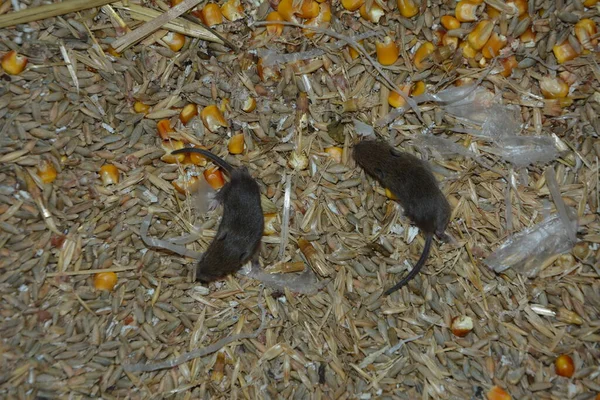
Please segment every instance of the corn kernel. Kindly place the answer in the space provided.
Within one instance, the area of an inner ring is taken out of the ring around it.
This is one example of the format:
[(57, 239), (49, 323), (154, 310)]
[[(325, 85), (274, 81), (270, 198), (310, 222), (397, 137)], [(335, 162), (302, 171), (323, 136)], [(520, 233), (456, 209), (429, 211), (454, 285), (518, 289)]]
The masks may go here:
[(275, 81), (280, 80), (281, 74), (277, 65), (263, 66), (263, 59), (259, 58), (257, 65), (257, 72), (260, 79), (264, 82), (271, 80)]
[(479, 4), (475, 1), (471, 0), (460, 0), (456, 6), (455, 11), (455, 15), (458, 21), (463, 22), (471, 22), (477, 20), (476, 11)]
[(221, 382), (224, 376), (225, 358), (225, 353), (220, 351), (217, 355), (216, 361), (213, 367), (210, 378), (211, 381), (216, 383)]
[(244, 102), (242, 106), (242, 109), (243, 111), (248, 113), (254, 111), (256, 108), (256, 100), (252, 97), (248, 97)]
[(217, 4), (213, 3), (207, 3), (202, 9), (200, 13), (200, 17), (206, 26), (211, 27), (223, 23), (223, 15), (220, 8)]
[(495, 386), (490, 389), (491, 390), (486, 394), (487, 400), (511, 400), (511, 396), (503, 389), (498, 386)]
[(447, 33), (445, 33), (442, 37), (441, 41), (443, 46), (446, 46), (452, 49), (452, 50), (456, 50), (458, 47), (459, 41), (458, 37), (451, 36)]
[(506, 46), (507, 40), (505, 36), (499, 35), (495, 32), (493, 32), (489, 39), (485, 44), (482, 49), (483, 56), (489, 59), (499, 55), (500, 50)]
[[(207, 163), (207, 159), (202, 155), (198, 153), (193, 153), (191, 152), (186, 154), (186, 159), (184, 163), (192, 164), (200, 166), (205, 166)], [(204, 146), (196, 146), (199, 148), (204, 149), (208, 149)]]
[(171, 0), (170, 2), (170, 6), (173, 7), (174, 7), (182, 2), (184, 0)]
[(185, 125), (193, 118), (198, 114), (198, 112), (196, 104), (191, 103), (184, 106), (184, 107), (180, 113), (179, 118), (181, 122)]
[(506, 2), (508, 6), (509, 5), (514, 9), (516, 14), (520, 17), (527, 13), (528, 9), (528, 5), (527, 0), (514, 0)]
[(473, 58), (477, 55), (477, 51), (472, 48), (469, 44), (468, 41), (464, 41), (459, 44), (459, 48), (462, 50), (463, 56), (469, 59)]
[(573, 376), (575, 369), (574, 363), (572, 359), (569, 355), (564, 354), (558, 357), (555, 361), (555, 368), (557, 375), (569, 378)]
[(230, 111), (230, 110), (229, 106), (230, 102), (229, 98), (223, 98), (219, 107), (219, 110), (223, 113), (227, 112), (225, 111)]
[(275, 213), (264, 214), (264, 226), (263, 235), (272, 235), (276, 233), (275, 224), (277, 221), (277, 214)]
[(397, 4), (398, 8), (399, 9), (402, 16), (406, 18), (411, 18), (418, 14), (419, 10), (419, 8), (416, 4), (414, 0), (397, 0)]
[(387, 188), (385, 188), (385, 193), (386, 197), (387, 197), (392, 200), (398, 200), (398, 198)]
[(117, 52), (113, 47), (109, 45), (107, 52), (114, 57), (121, 57), (121, 53)]
[[(354, 47), (350, 46), (348, 46), (349, 56), (353, 59), (359, 58), (360, 54)], [(363, 41), (359, 41), (358, 43), (362, 46), (364, 46)]]
[(292, 22), (296, 22), (295, 14), (300, 11), (298, 7), (294, 7), (293, 0), (281, 0), (277, 8), (277, 12), (282, 16), (285, 21)]
[(555, 45), (553, 48), (553, 52), (556, 58), (558, 63), (561, 64), (574, 59), (579, 55), (577, 53), (566, 39), (563, 43)]
[(441, 23), (444, 28), (448, 30), (452, 30), (460, 28), (460, 21), (454, 17), (450, 15), (445, 15), (441, 17)]
[(157, 129), (160, 137), (162, 138), (160, 139), (167, 140), (169, 137), (169, 133), (173, 132), (173, 130), (171, 126), (170, 120), (166, 119), (164, 119), (157, 122)]
[(435, 46), (430, 42), (425, 42), (418, 48), (414, 55), (413, 62), (416, 68), (420, 70), (425, 68), (429, 66), (429, 61), (431, 54), (435, 51)]
[(300, 11), (298, 12), (298, 16), (305, 19), (309, 19), (317, 17), (319, 13), (320, 9), (319, 3), (313, 0), (304, 0), (300, 8)]
[(488, 4), (486, 6), (486, 12), (488, 16), (489, 19), (498, 19), (501, 15), (501, 11), (495, 8)]
[(184, 153), (173, 155), (171, 153), (176, 150), (183, 149), (184, 147), (184, 143), (178, 140), (163, 140), (161, 146), (165, 153), (161, 158), (162, 161), (169, 164), (183, 164), (187, 155)]
[(425, 83), (423, 81), (419, 81), (415, 83), (414, 83), (411, 90), (411, 95), (414, 96), (419, 96), (425, 93), (426, 89)]
[(341, 3), (344, 8), (349, 11), (355, 11), (359, 9), (364, 3), (365, 0), (341, 0)]
[(3, 55), (1, 59), (0, 63), (5, 72), (11, 75), (17, 75), (21, 73), (25, 68), (28, 62), (27, 57), (19, 55), (16, 51), (12, 50)]
[(593, 7), (597, 4), (598, 0), (585, 0), (583, 3), (584, 6), (589, 8)]
[[(390, 91), (388, 98), (388, 102), (391, 107), (398, 108), (403, 107), (407, 104), (405, 100), (400, 94), (395, 91)], [(410, 84), (406, 84), (401, 87), (402, 92), (404, 93), (408, 96), (410, 93), (411, 86)]]
[(239, 154), (243, 153), (244, 147), (245, 146), (244, 139), (244, 135), (242, 134), (236, 134), (230, 139), (228, 145), (228, 149), (231, 154)]
[(119, 172), (115, 165), (109, 164), (104, 164), (100, 169), (100, 176), (102, 181), (105, 186), (113, 184), (117, 184), (119, 181)]
[(468, 40), (469, 44), (473, 49), (478, 51), (482, 49), (486, 43), (490, 38), (493, 31), (494, 26), (493, 22), (487, 20), (483, 20), (477, 24), (473, 30), (468, 36)]
[(117, 281), (117, 276), (115, 272), (102, 272), (94, 275), (94, 286), (97, 290), (112, 291), (116, 285)]
[[(331, 20), (331, 8), (329, 3), (320, 3), (319, 6), (319, 13), (316, 17), (309, 20), (305, 22), (305, 25), (326, 28)], [(310, 38), (314, 36), (316, 32), (311, 29), (303, 29), (303, 32), (306, 37)]]
[(367, 4), (365, 3), (360, 7), (359, 11), (362, 18), (370, 22), (374, 23), (378, 23), (381, 17), (385, 15), (385, 11), (374, 1), (367, 12)]
[(185, 42), (185, 37), (183, 34), (176, 32), (168, 32), (162, 39), (168, 46), (172, 51), (176, 52), (178, 51), (184, 46)]
[(133, 107), (135, 112), (138, 113), (144, 113), (144, 114), (148, 112), (150, 108), (150, 106), (143, 103), (139, 101), (136, 101)]
[(342, 148), (338, 147), (330, 147), (325, 149), (325, 152), (337, 163), (341, 163), (342, 161)]
[(399, 48), (397, 44), (388, 36), (386, 36), (383, 42), (376, 41), (376, 48), (377, 58), (380, 64), (385, 65), (392, 65), (398, 60), (399, 56)]
[(568, 84), (558, 77), (543, 77), (540, 81), (540, 89), (544, 97), (548, 99), (554, 99), (563, 98), (567, 96), (569, 92), (569, 88)]
[(244, 9), (239, 0), (229, 0), (221, 6), (221, 12), (224, 17), (228, 20), (233, 22), (245, 18)]
[(221, 127), (229, 127), (228, 123), (219, 109), (216, 105), (209, 105), (204, 108), (201, 112), (201, 118), (206, 128), (211, 132), (215, 132)]
[(224, 181), (222, 173), (219, 168), (218, 167), (206, 169), (203, 174), (206, 180), (213, 189), (217, 190), (224, 186)]
[(513, 69), (518, 66), (518, 63), (515, 56), (514, 55), (509, 57), (502, 60), (501, 61), (502, 67), (503, 65), (503, 70), (500, 74), (505, 77), (509, 77), (512, 73)]
[[(590, 51), (594, 51), (594, 47), (597, 45), (598, 41), (595, 37), (597, 34), (597, 28), (595, 23), (592, 19), (585, 18), (577, 22), (575, 26), (575, 34), (578, 40), (581, 44), (583, 48)], [(591, 38), (594, 37), (594, 39)]]
[(38, 165), (37, 170), (37, 174), (44, 183), (51, 183), (55, 180), (57, 176), (57, 172), (52, 162), (46, 160), (42, 160)]
[(172, 181), (173, 187), (180, 193), (186, 195), (189, 193), (194, 193), (199, 188), (200, 180), (195, 176), (188, 176), (182, 175), (184, 176), (179, 176), (176, 180)]
[[(274, 23), (272, 24), (267, 24), (266, 27), (267, 32), (271, 35), (275, 36), (279, 36), (282, 34), (284, 27), (282, 24), (278, 24)], [(271, 11), (268, 15), (267, 14), (266, 21), (283, 21), (284, 19), (279, 12), (275, 11)]]
[(533, 42), (535, 41), (535, 38), (536, 36), (531, 27), (528, 27), (525, 31), (525, 32), (520, 35), (520, 41), (524, 43)]

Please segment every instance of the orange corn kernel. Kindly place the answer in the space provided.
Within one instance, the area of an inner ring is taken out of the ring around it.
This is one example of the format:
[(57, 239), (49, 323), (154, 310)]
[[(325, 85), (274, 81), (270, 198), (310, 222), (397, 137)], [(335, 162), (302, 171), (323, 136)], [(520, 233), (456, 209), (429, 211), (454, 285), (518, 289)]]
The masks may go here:
[(341, 3), (344, 8), (349, 11), (355, 11), (359, 9), (364, 3), (365, 0), (341, 0)]
[(195, 176), (188, 176), (182, 175), (184, 176), (179, 176), (176, 180), (172, 181), (173, 187), (180, 193), (186, 195), (189, 193), (193, 193), (199, 188), (200, 180)]
[(102, 181), (105, 186), (113, 184), (117, 184), (119, 181), (119, 172), (116, 166), (109, 164), (104, 164), (100, 169), (100, 176)]
[(441, 41), (443, 46), (447, 46), (453, 50), (457, 50), (455, 49), (458, 48), (459, 41), (458, 37), (451, 36), (447, 33), (445, 33), (442, 37)]
[(476, 25), (472, 32), (468, 35), (467, 39), (470, 45), (473, 49), (478, 51), (482, 49), (486, 43), (490, 38), (493, 31), (494, 25), (492, 21), (487, 20), (483, 20)]
[(397, 44), (388, 36), (386, 36), (383, 42), (376, 41), (376, 48), (377, 58), (380, 64), (385, 65), (392, 65), (398, 60), (399, 56), (399, 48)]
[(435, 46), (430, 42), (425, 42), (418, 48), (414, 55), (413, 62), (414, 66), (419, 69), (423, 69), (430, 65), (428, 61), (430, 56), (435, 50)]
[(417, 15), (419, 11), (419, 7), (417, 5), (414, 0), (397, 0), (397, 5), (400, 12), (403, 17), (407, 18), (411, 18), (416, 15)]
[(263, 59), (259, 58), (257, 65), (257, 72), (260, 79), (264, 82), (271, 80), (275, 81), (280, 79), (281, 75), (280, 71), (277, 65), (263, 66)]
[(501, 75), (505, 77), (509, 77), (512, 73), (513, 69), (517, 67), (518, 63), (515, 56), (514, 55), (509, 57), (502, 60), (501, 59), (501, 63), (504, 69), (501, 73)]
[[(319, 6), (319, 13), (316, 17), (309, 20), (305, 22), (305, 25), (319, 27), (326, 27), (331, 20), (331, 8), (329, 3), (320, 3)], [(304, 35), (309, 38), (313, 37), (317, 33), (311, 29), (303, 29)]]
[(245, 146), (244, 139), (244, 135), (242, 134), (236, 134), (230, 139), (228, 145), (228, 149), (231, 154), (239, 154), (243, 153), (244, 147)]
[(304, 0), (301, 6), (299, 11), (298, 16), (305, 19), (309, 19), (317, 17), (319, 14), (320, 9), (319, 5), (320, 4), (313, 0)]
[(216, 105), (209, 105), (204, 108), (201, 112), (201, 118), (205, 126), (209, 131), (213, 132), (217, 131), (221, 127), (229, 127), (228, 123), (224, 117), (222, 113)]
[(413, 96), (417, 96), (421, 95), (425, 93), (426, 89), (425, 83), (422, 81), (418, 81), (412, 85), (411, 94)]
[[(403, 107), (407, 104), (406, 103), (405, 99), (398, 93), (395, 91), (391, 91), (391, 89), (388, 98), (388, 102), (391, 107), (398, 108)], [(406, 84), (401, 87), (402, 92), (406, 94), (408, 96), (410, 93), (411, 86), (410, 84)]]
[(325, 152), (337, 163), (341, 163), (342, 161), (342, 152), (343, 152), (342, 148), (338, 147), (330, 147), (325, 149)]
[(157, 122), (157, 128), (160, 138), (161, 136), (161, 139), (165, 140), (169, 138), (169, 133), (173, 132), (173, 130), (171, 126), (170, 120), (166, 119), (164, 119)]
[(198, 114), (198, 112), (196, 104), (190, 103), (183, 107), (182, 111), (180, 113), (179, 118), (181, 122), (185, 125), (193, 118)]
[(458, 21), (463, 22), (471, 22), (477, 20), (476, 11), (479, 4), (481, 4), (476, 1), (472, 0), (462, 0), (458, 2), (455, 8), (455, 15)]
[(242, 106), (242, 109), (243, 111), (248, 113), (254, 111), (256, 108), (256, 100), (252, 97), (248, 97), (244, 102)]
[(102, 272), (94, 275), (94, 287), (99, 290), (112, 291), (117, 283), (117, 276), (115, 272)]
[(469, 58), (473, 58), (477, 55), (477, 51), (470, 46), (468, 42), (469, 41), (464, 41), (460, 43), (459, 47), (462, 51), (464, 57)]
[(571, 357), (565, 354), (558, 357), (555, 361), (555, 368), (557, 375), (569, 378), (573, 376), (575, 369), (574, 363)]
[(525, 32), (520, 35), (520, 41), (524, 43), (533, 42), (534, 42), (536, 36), (531, 27), (528, 27), (525, 31)]
[(277, 221), (277, 214), (275, 213), (264, 214), (264, 226), (263, 235), (272, 235), (276, 233), (275, 224)]
[(241, 4), (239, 0), (229, 0), (221, 6), (221, 13), (227, 20), (232, 21), (236, 21), (244, 18), (245, 16), (244, 9)]
[(595, 23), (592, 19), (585, 18), (577, 22), (575, 26), (575, 34), (578, 40), (581, 44), (583, 48), (590, 51), (594, 51), (594, 47), (597, 45), (598, 41), (596, 38), (592, 39), (591, 38), (596, 36), (597, 32), (597, 28)]
[(217, 190), (224, 186), (224, 181), (222, 173), (217, 167), (213, 168), (205, 169), (203, 174), (206, 180), (213, 189)]
[(367, 12), (366, 6), (367, 8), (366, 2), (361, 6), (359, 10), (361, 17), (366, 20), (373, 23), (378, 23), (381, 17), (385, 15), (385, 12), (377, 3), (373, 2), (371, 6)]
[[(187, 153), (186, 158), (187, 158), (185, 163), (189, 163), (200, 166), (205, 166), (207, 163), (207, 159), (202, 155), (198, 153), (194, 153), (190, 152), (191, 153)], [(207, 149), (205, 146), (198, 146), (198, 148)]]
[(540, 89), (544, 97), (548, 99), (554, 99), (563, 98), (567, 96), (569, 92), (569, 86), (564, 80), (559, 77), (543, 77), (540, 81)]
[(135, 112), (138, 113), (144, 113), (144, 114), (148, 112), (150, 108), (150, 106), (143, 103), (139, 101), (136, 101), (133, 107)]
[[(353, 47), (349, 46), (348, 51), (349, 49), (349, 54), (352, 59), (355, 59), (359, 57), (360, 55), (360, 53)], [(362, 46), (362, 42), (358, 42), (361, 44)]]
[(223, 23), (223, 15), (220, 8), (217, 4), (213, 3), (207, 3), (202, 9), (200, 13), (200, 17), (206, 26), (211, 27)]
[(277, 11), (282, 17), (285, 21), (292, 22), (296, 22), (295, 14), (300, 11), (298, 7), (294, 6), (293, 0), (281, 0), (277, 7)]
[(3, 55), (1, 59), (0, 63), (5, 72), (11, 75), (17, 75), (21, 73), (25, 68), (28, 62), (28, 58), (24, 56), (19, 55), (16, 51), (12, 50)]
[(553, 46), (553, 52), (559, 64), (575, 59), (578, 55), (577, 53), (570, 44), (567, 39), (564, 42), (558, 45)]
[(509, 5), (514, 9), (516, 13), (519, 17), (524, 15), (528, 10), (528, 5), (527, 0), (514, 0), (506, 2), (508, 6)]
[(162, 39), (168, 46), (172, 51), (176, 52), (180, 50), (184, 46), (185, 42), (185, 37), (183, 34), (176, 32), (168, 32)]
[(503, 389), (498, 386), (495, 386), (490, 389), (491, 390), (486, 394), (487, 400), (511, 400), (511, 396)]
[(584, 6), (589, 8), (593, 7), (597, 4), (598, 0), (585, 0), (583, 3)]
[(52, 162), (45, 160), (41, 160), (37, 167), (37, 174), (44, 183), (51, 183), (55, 180), (57, 176), (57, 172)]
[(448, 30), (459, 29), (461, 24), (459, 20), (454, 17), (450, 15), (445, 15), (441, 17), (441, 23), (444, 28)]
[(220, 111), (223, 113), (231, 109), (229, 107), (230, 102), (229, 98), (223, 98), (219, 107)]
[[(270, 24), (266, 25), (266, 29), (267, 31), (270, 35), (279, 36), (282, 34), (284, 27), (282, 24), (278, 24), (274, 23), (275, 24)], [(266, 18), (266, 21), (283, 21), (284, 19), (279, 12), (275, 11), (273, 11), (268, 14)]]
[(392, 200), (398, 200), (397, 196), (396, 196), (387, 188), (385, 188), (385, 193), (386, 197), (387, 197)]
[(121, 53), (117, 52), (110, 44), (107, 50), (107, 52), (114, 57), (121, 57)]
[(488, 18), (492, 19), (496, 19), (500, 17), (501, 13), (501, 11), (495, 8), (488, 4), (486, 6), (486, 12), (488, 16)]
[(482, 52), (483, 56), (489, 59), (499, 55), (500, 50), (506, 46), (507, 40), (505, 36), (499, 35), (495, 32), (493, 32), (489, 39), (482, 48)]
[(171, 153), (176, 150), (183, 149), (184, 147), (184, 143), (178, 140), (164, 140), (161, 145), (161, 146), (165, 153), (161, 158), (161, 160), (169, 164), (175, 164), (179, 163), (180, 164), (184, 163), (185, 157), (186, 159), (186, 154), (184, 153), (173, 155)]
[(184, 0), (171, 0), (170, 2), (170, 6), (173, 7), (174, 7), (182, 2)]

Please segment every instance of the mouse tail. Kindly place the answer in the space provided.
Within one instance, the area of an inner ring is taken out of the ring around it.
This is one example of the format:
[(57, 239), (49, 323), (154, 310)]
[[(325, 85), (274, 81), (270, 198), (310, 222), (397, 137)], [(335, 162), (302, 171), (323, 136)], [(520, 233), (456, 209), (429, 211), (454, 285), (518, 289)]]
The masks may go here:
[(389, 289), (383, 294), (387, 296), (403, 287), (418, 274), (425, 263), (429, 255), (433, 238), (433, 234), (428, 234), (426, 237), (425, 245), (422, 253), (420, 258), (416, 264), (408, 274), (399, 282)]
[(230, 176), (233, 169), (232, 166), (223, 159), (215, 154), (207, 150), (199, 148), (188, 147), (173, 151), (171, 154), (175, 155), (185, 153), (196, 153), (204, 156), (209, 159), (218, 166), (227, 172)]

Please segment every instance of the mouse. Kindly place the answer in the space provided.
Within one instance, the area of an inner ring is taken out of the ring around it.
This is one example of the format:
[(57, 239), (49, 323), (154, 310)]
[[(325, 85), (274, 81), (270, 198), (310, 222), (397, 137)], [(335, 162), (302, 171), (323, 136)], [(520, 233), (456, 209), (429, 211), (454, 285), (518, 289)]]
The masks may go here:
[(177, 150), (172, 152), (173, 155), (184, 153), (197, 153), (207, 158), (224, 171), (229, 180), (217, 193), (215, 197), (216, 203), (223, 205), (223, 215), (215, 237), (198, 262), (196, 270), (196, 280), (207, 283), (221, 279), (228, 275), (236, 272), (250, 260), (255, 261), (259, 250), (264, 228), (264, 220), (259, 186), (246, 167), (234, 168), (222, 158), (207, 150), (189, 147)]
[(418, 274), (426, 262), (429, 255), (434, 235), (446, 240), (445, 230), (450, 220), (451, 212), (450, 204), (440, 189), (428, 163), (409, 153), (400, 151), (380, 140), (363, 140), (353, 146), (353, 157), (357, 164), (369, 175), (390, 191), (404, 210), (404, 215), (410, 219), (422, 232), (425, 236), (425, 245), (422, 253), (418, 261), (409, 273), (400, 281), (384, 293), (387, 296), (403, 287)]

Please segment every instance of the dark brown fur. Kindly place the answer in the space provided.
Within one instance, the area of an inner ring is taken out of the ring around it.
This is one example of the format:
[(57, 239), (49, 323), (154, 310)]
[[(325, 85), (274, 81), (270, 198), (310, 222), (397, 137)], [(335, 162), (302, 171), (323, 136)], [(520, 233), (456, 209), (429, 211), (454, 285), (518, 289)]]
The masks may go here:
[(366, 173), (375, 179), (396, 197), (404, 210), (404, 214), (422, 231), (426, 238), (426, 242), (422, 255), (417, 263), (406, 277), (384, 293), (388, 295), (406, 285), (420, 270), (427, 260), (434, 234), (443, 237), (451, 214), (451, 209), (447, 200), (439, 188), (438, 184), (427, 163), (408, 153), (398, 151), (384, 142), (371, 140), (365, 140), (355, 145), (353, 151), (353, 157)]
[(236, 272), (246, 263), (256, 256), (259, 249), (264, 228), (264, 220), (260, 197), (260, 189), (257, 183), (251, 176), (245, 167), (233, 169), (226, 161), (210, 152), (199, 148), (185, 148), (170, 153), (177, 154), (188, 152), (198, 153), (208, 158), (224, 170), (230, 179), (217, 193), (216, 200), (223, 205), (224, 209), (222, 219), (214, 239), (198, 263), (196, 277), (198, 281), (209, 282), (217, 280)]

